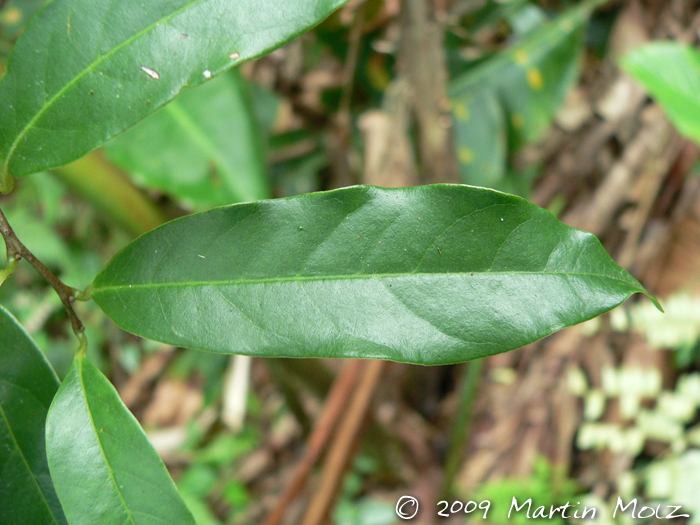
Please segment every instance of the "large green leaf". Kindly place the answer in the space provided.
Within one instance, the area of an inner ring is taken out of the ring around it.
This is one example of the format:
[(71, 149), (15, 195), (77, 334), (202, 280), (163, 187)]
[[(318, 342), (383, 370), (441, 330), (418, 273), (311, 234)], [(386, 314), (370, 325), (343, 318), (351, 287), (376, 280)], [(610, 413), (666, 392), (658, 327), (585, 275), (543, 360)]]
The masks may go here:
[(583, 47), (584, 28), (591, 11), (601, 1), (591, 0), (571, 9), (527, 36), (522, 41), (471, 69), (453, 81), (450, 86), (450, 96), (452, 100), (458, 159), (463, 183), (501, 188), (507, 169), (507, 155), (528, 142), (537, 140), (548, 127), (578, 75), (578, 59)]
[(160, 524), (195, 525), (194, 520), (179, 495), (165, 467), (137, 421), (125, 407), (111, 384), (85, 357), (77, 356), (53, 402), (47, 419), (46, 438), (48, 462), (57, 493), (71, 525), (153, 525)]
[(237, 70), (221, 76), (195, 89), (187, 89), (175, 100), (105, 146), (105, 150), (111, 159), (134, 174), (144, 185), (160, 189), (197, 208), (207, 208), (235, 202), (259, 200), (268, 197), (267, 178), (259, 133), (250, 108), (245, 81)]
[(548, 212), (520, 198), (491, 190), (457, 185), (438, 185), (392, 190), (362, 186), (284, 199), (232, 205), (173, 221), (139, 238), (116, 256), (94, 282), (90, 293), (105, 312), (122, 327), (135, 334), (177, 345), (214, 351), (266, 356), (317, 357), (371, 357), (425, 364), (452, 363), (510, 350), (550, 334), (557, 329), (589, 319), (621, 303), (631, 294), (644, 291), (639, 283), (611, 260), (594, 236), (562, 225)]
[(650, 93), (665, 109), (670, 119), (682, 134), (700, 144), (700, 53), (692, 47), (674, 42), (656, 42), (649, 44), (626, 55), (621, 62), (623, 68), (641, 82)]
[(240, 62), (263, 55), (319, 23), (346, 0), (168, 0), (124, 0), (116, 3), (110, 0), (52, 0), (34, 17), (15, 46), (8, 68), (0, 86), (0, 178), (5, 192), (11, 185), (10, 173), (17, 176), (61, 165), (77, 158), (128, 128), (172, 99), (186, 86), (195, 86)]
[(0, 524), (11, 524), (54, 525), (67, 523), (51, 482), (46, 456), (44, 430), (47, 412), (59, 385), (58, 379), (43, 355), (14, 317), (0, 305)]

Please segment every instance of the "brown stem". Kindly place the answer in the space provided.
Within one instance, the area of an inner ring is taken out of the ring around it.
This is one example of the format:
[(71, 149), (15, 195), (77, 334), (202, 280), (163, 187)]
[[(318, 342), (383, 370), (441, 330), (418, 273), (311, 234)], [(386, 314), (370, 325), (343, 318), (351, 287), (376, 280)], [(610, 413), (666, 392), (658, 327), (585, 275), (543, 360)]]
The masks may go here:
[(366, 360), (361, 371), (361, 376), (352, 398), (347, 401), (347, 409), (337, 431), (323, 468), (318, 492), (312, 497), (301, 525), (318, 525), (330, 523), (329, 515), (342, 483), (344, 475), (355, 451), (358, 447), (364, 421), (366, 421), (374, 391), (381, 378), (386, 365), (386, 361), (376, 360)]
[(74, 311), (72, 303), (75, 301), (77, 290), (65, 284), (27, 249), (25, 245), (19, 240), (0, 208), (0, 232), (4, 239), (6, 245), (8, 261), (11, 262), (24, 258), (41, 275), (47, 280), (57, 293), (67, 312), (74, 332), (81, 342), (84, 340), (84, 326)]
[(412, 100), (417, 125), (421, 172), (424, 181), (430, 183), (456, 182), (458, 178), (458, 165), (453, 151), (450, 106), (447, 90), (448, 77), (444, 39), (445, 32), (444, 25), (438, 18), (434, 2), (430, 0), (407, 0), (402, 3), (403, 19), (400, 67), (410, 84), (412, 91)]
[(309, 440), (303, 456), (295, 469), (290, 483), (266, 521), (264, 525), (278, 525), (282, 520), (289, 505), (304, 487), (307, 478), (311, 470), (318, 460), (326, 446), (331, 435), (357, 383), (362, 363), (358, 360), (350, 360), (345, 362), (329, 394)]

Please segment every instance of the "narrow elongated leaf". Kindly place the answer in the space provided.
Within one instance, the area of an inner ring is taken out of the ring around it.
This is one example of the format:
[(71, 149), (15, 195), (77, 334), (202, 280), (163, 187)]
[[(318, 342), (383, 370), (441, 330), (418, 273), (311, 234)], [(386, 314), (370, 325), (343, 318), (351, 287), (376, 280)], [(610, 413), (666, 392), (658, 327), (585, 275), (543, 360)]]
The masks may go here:
[(128, 128), (172, 99), (186, 86), (195, 86), (240, 62), (263, 55), (319, 23), (346, 0), (159, 0), (124, 0), (117, 3), (110, 0), (52, 0), (34, 17), (15, 46), (8, 68), (0, 86), (0, 176), (6, 188), (11, 183), (7, 173), (17, 176), (64, 164), (81, 156)]
[(59, 385), (58, 379), (43, 355), (14, 317), (0, 305), (0, 524), (58, 525), (67, 523), (50, 479), (46, 455), (44, 432), (47, 412)]
[(194, 89), (187, 89), (175, 100), (105, 146), (105, 151), (111, 159), (131, 172), (144, 185), (160, 189), (197, 208), (207, 208), (236, 202), (257, 200), (269, 197), (267, 178), (259, 133), (250, 108), (245, 81), (237, 71), (232, 71)]
[(180, 497), (170, 476), (139, 424), (123, 404), (114, 388), (98, 369), (83, 357), (77, 356), (53, 402), (47, 419), (46, 436), (48, 462), (57, 493), (71, 525), (154, 525), (161, 524), (196, 525), (194, 520)]
[(563, 327), (589, 319), (617, 305), (636, 292), (645, 292), (639, 283), (611, 260), (595, 237), (561, 224), (549, 213), (520, 198), (485, 189), (454, 185), (438, 185), (394, 190), (362, 186), (291, 198), (223, 207), (174, 221), (139, 238), (116, 256), (92, 284), (92, 298), (122, 327), (138, 335), (178, 345), (214, 351), (266, 356), (315, 357), (371, 357), (423, 364), (453, 363), (517, 348)]
[(507, 155), (528, 142), (537, 140), (550, 125), (554, 116), (577, 77), (579, 68), (578, 58), (583, 48), (584, 28), (591, 11), (601, 1), (591, 0), (567, 11), (538, 30), (530, 33), (522, 41), (489, 59), (455, 79), (450, 86), (461, 179), (464, 183), (500, 188), (500, 183), (506, 174)]
[(644, 86), (666, 111), (669, 118), (682, 134), (700, 144), (700, 53), (692, 47), (674, 42), (654, 42), (634, 51), (624, 57), (621, 63), (623, 68), (641, 82)]

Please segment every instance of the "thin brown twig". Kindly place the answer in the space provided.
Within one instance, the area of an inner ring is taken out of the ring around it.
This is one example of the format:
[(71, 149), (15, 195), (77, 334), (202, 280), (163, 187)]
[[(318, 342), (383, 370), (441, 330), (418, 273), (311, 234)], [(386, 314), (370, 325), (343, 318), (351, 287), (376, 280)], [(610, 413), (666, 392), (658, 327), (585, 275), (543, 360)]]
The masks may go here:
[(0, 208), (0, 232), (4, 239), (6, 246), (8, 262), (10, 264), (21, 259), (26, 259), (33, 268), (53, 287), (67, 311), (73, 331), (82, 343), (84, 340), (84, 327), (73, 308), (73, 303), (76, 298), (77, 290), (65, 284), (27, 249), (25, 245), (19, 240)]
[(337, 431), (333, 446), (329, 451), (322, 472), (319, 491), (313, 496), (301, 525), (319, 525), (330, 522), (328, 517), (334, 502), (338, 495), (344, 474), (358, 446), (363, 424), (366, 420), (375, 389), (381, 378), (387, 362), (379, 360), (367, 360), (362, 370), (361, 378), (359, 382), (342, 421)]
[(265, 523), (265, 525), (279, 525), (289, 505), (303, 488), (309, 473), (323, 452), (331, 434), (344, 411), (347, 401), (356, 385), (362, 362), (354, 359), (345, 361), (328, 395), (308, 442), (304, 455), (296, 467), (290, 483)]

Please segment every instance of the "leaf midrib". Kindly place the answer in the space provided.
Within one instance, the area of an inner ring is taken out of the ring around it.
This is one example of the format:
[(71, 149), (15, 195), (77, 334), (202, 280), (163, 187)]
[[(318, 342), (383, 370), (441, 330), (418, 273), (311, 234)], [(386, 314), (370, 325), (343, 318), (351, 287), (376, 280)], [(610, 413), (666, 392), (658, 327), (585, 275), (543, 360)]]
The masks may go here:
[(92, 410), (88, 399), (87, 392), (85, 387), (83, 369), (82, 363), (78, 362), (77, 364), (79, 369), (77, 370), (82, 394), (84, 399), (91, 426), (93, 430), (95, 438), (99, 446), (100, 451), (108, 471), (110, 479), (120, 498), (124, 509), (127, 513), (130, 522), (134, 525), (136, 525), (136, 521), (115, 477), (111, 464), (107, 457), (104, 447), (95, 423)]
[(176, 17), (190, 8), (206, 0), (192, 0), (177, 10), (159, 19), (155, 22), (142, 30), (136, 33), (116, 46), (83, 69), (50, 98), (41, 108), (29, 121), (21, 131), (10, 147), (6, 158), (3, 164), (3, 173), (7, 173), (9, 164), (20, 141), (34, 125), (55, 103), (62, 96), (75, 84), (90, 72), (117, 53), (144, 35)]
[(477, 272), (464, 271), (466, 272), (427, 272), (417, 273), (413, 272), (401, 273), (369, 274), (361, 274), (326, 276), (299, 276), (252, 279), (238, 279), (206, 281), (187, 281), (125, 284), (119, 285), (93, 286), (92, 293), (114, 290), (125, 290), (156, 288), (169, 288), (212, 286), (233, 285), (249, 285), (292, 282), (314, 282), (344, 280), (362, 280), (404, 277), (451, 276), (516, 275), (563, 276), (600, 278), (618, 282), (624, 282), (630, 284), (628, 280), (607, 275), (577, 272), (543, 272), (529, 271)]

